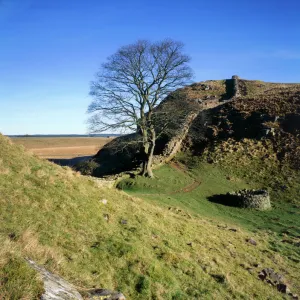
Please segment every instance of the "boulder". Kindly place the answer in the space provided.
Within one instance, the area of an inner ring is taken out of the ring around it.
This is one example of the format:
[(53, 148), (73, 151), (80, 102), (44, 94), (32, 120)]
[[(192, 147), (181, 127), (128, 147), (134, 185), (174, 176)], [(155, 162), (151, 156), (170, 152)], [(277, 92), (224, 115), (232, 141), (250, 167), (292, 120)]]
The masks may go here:
[(57, 275), (53, 274), (45, 269), (45, 268), (38, 265), (32, 260), (27, 260), (30, 266), (37, 271), (44, 284), (44, 293), (41, 297), (41, 300), (83, 300), (82, 294), (84, 297), (84, 299), (90, 299), (113, 300), (126, 300), (125, 296), (121, 293), (117, 291), (113, 291), (106, 289), (95, 289), (85, 290), (81, 291), (82, 296), (75, 287)]
[(44, 284), (44, 293), (41, 297), (41, 300), (83, 300), (81, 294), (69, 283), (60, 277), (51, 273), (44, 268), (36, 264), (34, 261), (28, 260), (29, 265), (38, 272), (40, 277)]
[(119, 292), (113, 291), (106, 289), (94, 289), (86, 292), (87, 294), (87, 299), (112, 300), (124, 300), (126, 299), (124, 295), (123, 294)]

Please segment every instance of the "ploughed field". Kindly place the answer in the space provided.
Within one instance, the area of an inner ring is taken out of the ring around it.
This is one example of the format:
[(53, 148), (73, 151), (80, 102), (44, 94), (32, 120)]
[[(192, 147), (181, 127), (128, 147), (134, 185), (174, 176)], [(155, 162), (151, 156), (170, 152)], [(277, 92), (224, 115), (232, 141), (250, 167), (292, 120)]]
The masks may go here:
[(28, 150), (32, 152), (42, 158), (57, 160), (68, 160), (83, 157), (89, 157), (95, 155), (106, 143), (110, 142), (114, 138), (106, 137), (42, 137), (26, 137), (22, 138), (12, 138), (13, 142), (16, 144), (22, 145)]

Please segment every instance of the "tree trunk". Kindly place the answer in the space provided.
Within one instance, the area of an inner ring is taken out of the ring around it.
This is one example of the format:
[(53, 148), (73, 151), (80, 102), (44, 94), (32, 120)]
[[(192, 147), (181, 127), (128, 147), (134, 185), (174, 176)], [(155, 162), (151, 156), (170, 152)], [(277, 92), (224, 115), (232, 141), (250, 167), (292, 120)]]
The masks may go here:
[(156, 138), (156, 134), (154, 129), (152, 129), (151, 132), (151, 140), (150, 144), (149, 142), (144, 145), (144, 161), (142, 167), (142, 175), (146, 177), (154, 178), (154, 176), (152, 168), (153, 160), (155, 145)]
[(152, 167), (153, 155), (150, 148), (150, 151), (148, 146), (148, 151), (147, 151), (144, 146), (144, 150), (143, 159), (141, 175), (147, 177), (153, 177)]
[(154, 176), (152, 169), (153, 158), (154, 146), (155, 145), (151, 145), (150, 151), (145, 155), (145, 157), (144, 161), (142, 165), (142, 173), (141, 171), (142, 176), (153, 178)]
[(144, 146), (143, 148), (143, 152), (142, 159), (143, 159), (142, 166), (141, 175), (147, 177), (148, 163), (149, 148), (149, 144), (148, 146)]
[(154, 175), (152, 170), (153, 158), (154, 151), (155, 145), (156, 144), (152, 143), (151, 146), (148, 156), (146, 168), (146, 176), (152, 178), (154, 178)]

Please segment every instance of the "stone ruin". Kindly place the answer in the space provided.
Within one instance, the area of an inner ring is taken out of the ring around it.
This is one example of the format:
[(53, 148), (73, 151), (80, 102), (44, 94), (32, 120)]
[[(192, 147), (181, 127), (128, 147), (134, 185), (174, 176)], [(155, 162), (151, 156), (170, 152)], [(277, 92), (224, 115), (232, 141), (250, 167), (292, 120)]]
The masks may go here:
[(245, 208), (249, 208), (261, 210), (266, 210), (271, 208), (270, 196), (268, 191), (263, 189), (259, 190), (249, 190), (246, 189), (235, 192), (229, 193), (228, 192), (228, 196), (234, 197), (236, 201), (237, 206)]

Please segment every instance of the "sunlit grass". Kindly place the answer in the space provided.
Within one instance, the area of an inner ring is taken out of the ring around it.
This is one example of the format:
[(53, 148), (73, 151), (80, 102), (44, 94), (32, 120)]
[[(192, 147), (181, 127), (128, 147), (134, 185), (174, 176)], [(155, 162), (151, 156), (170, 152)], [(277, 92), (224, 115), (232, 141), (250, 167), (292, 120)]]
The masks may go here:
[[(9, 144), (8, 140), (0, 136), (0, 150), (1, 166), (8, 171), (0, 175), (0, 241), (2, 246), (0, 252), (0, 295), (9, 299), (34, 299), (40, 297), (41, 285), (23, 259), (30, 258), (45, 266), (49, 270), (62, 276), (80, 289), (96, 287), (121, 290), (128, 299), (282, 299), (282, 295), (273, 288), (257, 279), (257, 272), (263, 267), (272, 267), (277, 271), (285, 274), (294, 290), (298, 289), (299, 276), (296, 263), (292, 266), (287, 258), (270, 248), (270, 235), (265, 232), (252, 233), (236, 223), (237, 232), (229, 230), (233, 224), (227, 224), (226, 218), (222, 219), (208, 214), (202, 215), (197, 211), (190, 213), (201, 199), (195, 194), (190, 208), (184, 203), (181, 210), (169, 209), (169, 206), (178, 206), (181, 201), (178, 195), (170, 197), (178, 201), (167, 207), (151, 200), (144, 200), (113, 189), (99, 189), (92, 180), (82, 177), (68, 168), (63, 168), (39, 159), (17, 147)], [(145, 192), (151, 192), (152, 183), (157, 182), (156, 190), (168, 189), (168, 193), (178, 186), (187, 184), (199, 174), (183, 176), (164, 167), (156, 172), (161, 178), (149, 184)], [(252, 236), (259, 244), (255, 247), (245, 241)], [(217, 191), (226, 191), (225, 179)], [(101, 202), (102, 198), (108, 200), (106, 205)], [(254, 269), (251, 274), (247, 268)], [(262, 267), (255, 267), (258, 263)]]

